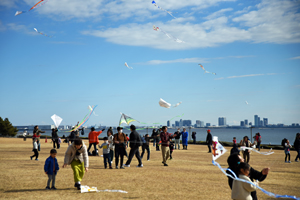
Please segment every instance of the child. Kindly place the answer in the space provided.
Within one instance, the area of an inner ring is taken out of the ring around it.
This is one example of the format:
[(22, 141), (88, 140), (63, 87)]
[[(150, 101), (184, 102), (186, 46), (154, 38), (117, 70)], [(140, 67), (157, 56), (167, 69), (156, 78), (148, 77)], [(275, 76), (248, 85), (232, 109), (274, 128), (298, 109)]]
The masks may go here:
[[(252, 199), (251, 194), (251, 192), (256, 190), (256, 186), (254, 186), (251, 184), (235, 180), (233, 181), (231, 197), (233, 199), (253, 200)], [(248, 177), (250, 172), (250, 165), (247, 163), (241, 162), (239, 165), (238, 170), (239, 168), (239, 175), (238, 175), (240, 179), (246, 180), (251, 182), (251, 179)], [(254, 184), (257, 185), (257, 183)]]
[(150, 161), (150, 147), (149, 149), (150, 138), (148, 134), (147, 134), (143, 137), (142, 138), (142, 143), (143, 141), (142, 148), (142, 152), (141, 157), (142, 159), (145, 152), (146, 149), (147, 151), (147, 161)]
[[(289, 140), (286, 140), (285, 147), (285, 156), (286, 154), (285, 159), (285, 163), (291, 163), (290, 158), (290, 148), (292, 147), (289, 142)], [(289, 160), (288, 162), (287, 160), (287, 156)]]
[(104, 143), (103, 143), (100, 145), (97, 146), (101, 149), (102, 147), (103, 149), (103, 155), (105, 170), (107, 167), (107, 159), (109, 164), (109, 169), (112, 169), (111, 161), (110, 156), (110, 150), (109, 146), (108, 139), (107, 137), (104, 137)]
[(55, 185), (55, 179), (57, 172), (59, 169), (58, 163), (56, 158), (57, 152), (55, 149), (52, 149), (50, 152), (50, 156), (46, 159), (44, 167), (45, 174), (49, 175), (48, 176), (47, 187), (44, 189), (49, 190), (50, 190), (50, 183), (52, 179), (52, 185), (51, 189), (54, 190), (56, 190)]
[(36, 159), (34, 160), (38, 161), (38, 155), (39, 157), (38, 149), (37, 138), (34, 138), (33, 141), (33, 150), (31, 151), (34, 151), (34, 155), (29, 157), (31, 158), (31, 161), (33, 157), (36, 157)]
[(170, 160), (172, 160), (172, 155), (174, 148), (174, 143), (171, 138), (170, 140), (169, 146), (170, 150)]
[(236, 137), (233, 137), (233, 144), (236, 144)]
[(236, 141), (236, 137), (233, 137), (233, 147), (230, 152), (230, 156), (231, 155), (234, 153), (238, 153), (238, 155), (240, 151), (239, 151)]

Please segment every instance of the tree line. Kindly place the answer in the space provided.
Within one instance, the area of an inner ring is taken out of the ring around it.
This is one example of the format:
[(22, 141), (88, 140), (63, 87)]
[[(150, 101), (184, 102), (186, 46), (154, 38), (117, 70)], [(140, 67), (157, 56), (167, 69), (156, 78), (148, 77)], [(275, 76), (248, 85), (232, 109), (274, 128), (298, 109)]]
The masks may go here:
[(13, 137), (17, 134), (18, 130), (17, 128), (13, 126), (11, 122), (6, 117), (3, 121), (2, 117), (0, 117), (0, 136), (9, 137)]

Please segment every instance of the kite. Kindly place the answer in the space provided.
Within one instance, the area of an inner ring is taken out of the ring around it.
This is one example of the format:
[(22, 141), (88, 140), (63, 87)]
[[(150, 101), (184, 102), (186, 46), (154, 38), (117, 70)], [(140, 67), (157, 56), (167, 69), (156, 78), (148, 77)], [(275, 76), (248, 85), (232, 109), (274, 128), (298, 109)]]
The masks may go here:
[(48, 37), (52, 38), (52, 36), (49, 36), (41, 32), (39, 32), (35, 27), (34, 29), (35, 31), (40, 34)]
[(93, 108), (89, 111), (91, 112), (85, 116), (84, 119), (71, 130), (67, 132), (71, 132), (76, 130), (86, 123), (89, 119), (89, 118), (94, 111), (97, 106), (98, 105), (90, 107)]
[(81, 188), (81, 193), (92, 192), (117, 192), (124, 193), (128, 193), (127, 191), (119, 190), (107, 190), (109, 189), (102, 190), (98, 190), (97, 187), (91, 187), (84, 185), (82, 185)]
[(247, 150), (245, 149), (251, 150), (257, 153), (264, 155), (270, 155), (274, 153), (274, 151), (272, 151), (272, 147), (269, 152), (261, 152), (256, 150), (256, 149), (248, 147), (242, 146), (239, 148), (243, 151)]
[(91, 112), (92, 110), (95, 116), (99, 116), (97, 115), (96, 114), (93, 110), (94, 109), (89, 105), (88, 107)]
[(153, 26), (153, 30), (157, 31), (161, 31), (162, 32), (168, 37), (171, 39), (172, 39), (177, 42), (180, 43), (185, 43), (185, 42), (179, 39), (164, 31), (158, 27), (157, 28), (154, 24)]
[(246, 101), (245, 102), (248, 106), (249, 103)]
[(198, 64), (204, 71), (204, 73), (210, 73), (214, 75), (216, 75), (216, 73), (207, 71), (205, 70), (202, 64)]
[(176, 104), (172, 107), (176, 107), (179, 106), (182, 102), (180, 102)]
[[(170, 108), (171, 106), (171, 104), (160, 98), (159, 104), (161, 107)], [(180, 102), (174, 105), (173, 106), (174, 108), (180, 105), (182, 102)]]
[(134, 121), (140, 122), (130, 117), (123, 113), (121, 113), (121, 117), (119, 122), (119, 126), (123, 123), (127, 123), (125, 124), (130, 125), (128, 124)]
[(213, 137), (212, 148), (212, 157), (213, 161), (214, 161), (224, 154), (227, 150), (218, 142), (218, 137), (216, 136)]
[(27, 11), (17, 11), (15, 14), (15, 16), (19, 15), (23, 13), (29, 12), (30, 11), (38, 6), (40, 6), (46, 3), (48, 1), (46, 0), (41, 0), (37, 3), (31, 8)]
[(51, 117), (51, 118), (53, 121), (57, 129), (61, 123), (63, 119), (55, 114), (52, 116)]
[(174, 18), (176, 19), (177, 18), (172, 15), (172, 12), (165, 10), (157, 5), (155, 1), (153, 0), (152, 3), (153, 5), (162, 10), (166, 12)]
[(134, 69), (132, 67), (128, 66), (128, 65), (125, 61), (125, 66), (130, 69)]

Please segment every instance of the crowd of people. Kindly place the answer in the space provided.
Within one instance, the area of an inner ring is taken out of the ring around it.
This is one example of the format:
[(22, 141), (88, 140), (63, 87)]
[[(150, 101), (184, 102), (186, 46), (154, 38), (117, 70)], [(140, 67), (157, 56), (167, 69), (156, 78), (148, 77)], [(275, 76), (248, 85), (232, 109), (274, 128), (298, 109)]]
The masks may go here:
[[(182, 149), (187, 150), (188, 142), (188, 133), (185, 128), (180, 133), (180, 128), (174, 133), (169, 133), (166, 125), (157, 130), (153, 130), (151, 137), (147, 134), (142, 136), (137, 132), (135, 126), (131, 124), (130, 129), (131, 132), (129, 136), (124, 134), (122, 126), (117, 128), (117, 133), (113, 134), (112, 127), (107, 130), (107, 137), (104, 137), (102, 145), (99, 144), (99, 136), (105, 129), (96, 132), (92, 127), (89, 136), (89, 147), (87, 147), (80, 137), (78, 133), (74, 132), (75, 137), (69, 138), (71, 142), (65, 153), (63, 168), (71, 165), (75, 182), (74, 187), (80, 190), (83, 177), (88, 170), (89, 166), (89, 156), (98, 155), (97, 144), (100, 149), (103, 149), (103, 157), (104, 167), (106, 170), (108, 164), (110, 169), (112, 169), (113, 158), (115, 158), (115, 169), (125, 169), (125, 167), (129, 167), (134, 156), (139, 161), (136, 167), (141, 168), (144, 166), (142, 160), (145, 153), (147, 153), (147, 161), (150, 161), (150, 142), (153, 141), (153, 146), (156, 146), (156, 150), (162, 152), (162, 162), (163, 166), (168, 166), (167, 161), (172, 158), (172, 152), (176, 149), (180, 149), (180, 137), (182, 137)], [(253, 182), (253, 184), (237, 181), (228, 176), (228, 184), (232, 192), (231, 199), (257, 199), (256, 188), (257, 183), (253, 180), (263, 181), (268, 175), (270, 168), (265, 168), (260, 171), (253, 169), (249, 164), (250, 159), (249, 148), (242, 151), (243, 156), (240, 156), (236, 136), (233, 139), (233, 147), (227, 160), (229, 167), (226, 172), (231, 175), (235, 174), (241, 179)], [(45, 160), (44, 170), (48, 177), (46, 189), (51, 189), (55, 190), (55, 178), (59, 168), (56, 157), (57, 153), (56, 148), (60, 149), (60, 142), (57, 133), (57, 129), (52, 129), (52, 134), (53, 148), (50, 152), (50, 156)], [(33, 132), (33, 147), (34, 155), (29, 157), (32, 159), (38, 160), (40, 148), (40, 134), (44, 132), (40, 130), (37, 125)], [(261, 137), (259, 132), (254, 136), (254, 140), (253, 144), (246, 135), (239, 143), (240, 146), (256, 148), (260, 151)], [(284, 142), (285, 161), (290, 163), (290, 150), (292, 146), (286, 138)], [(294, 143), (295, 150), (297, 151), (296, 162), (300, 159), (300, 133), (297, 133)], [(208, 153), (211, 153), (212, 138), (211, 131), (207, 129), (206, 143), (208, 147)], [(91, 146), (95, 147), (93, 153), (90, 153)], [(129, 155), (127, 154), (128, 142), (130, 149)], [(194, 139), (197, 135), (193, 131), (192, 138)], [(128, 158), (124, 165), (124, 157)], [(138, 150), (142, 147), (142, 153)], [(51, 181), (52, 184), (50, 188)]]

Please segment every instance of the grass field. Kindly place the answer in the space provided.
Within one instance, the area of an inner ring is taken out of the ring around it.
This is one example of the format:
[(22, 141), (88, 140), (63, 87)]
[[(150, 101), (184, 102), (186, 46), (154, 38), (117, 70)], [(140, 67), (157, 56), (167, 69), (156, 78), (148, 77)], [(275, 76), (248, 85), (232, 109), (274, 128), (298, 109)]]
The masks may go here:
[[(82, 198), (87, 199), (170, 199), (174, 200), (195, 199), (230, 199), (231, 195), (231, 191), (227, 183), (227, 177), (216, 167), (211, 164), (211, 154), (207, 153), (207, 146), (201, 145), (189, 145), (187, 150), (174, 150), (173, 155), (173, 160), (168, 161), (169, 167), (163, 167), (161, 152), (156, 152), (152, 144), (150, 161), (143, 159), (144, 168), (136, 168), (138, 161), (134, 157), (130, 168), (123, 169), (104, 169), (103, 161), (102, 157), (90, 157), (90, 165), (89, 170), (83, 178), (82, 185), (95, 186), (100, 190), (107, 189), (118, 189), (127, 191), (129, 194), (104, 192), (96, 193), (81, 193), (74, 188), (73, 172), (70, 166), (62, 169), (64, 154), (67, 148), (67, 144), (63, 143), (58, 151), (57, 157), (60, 169), (56, 177), (56, 186), (58, 190), (45, 190), (46, 184), (48, 178), (43, 171), (44, 163), (52, 147), (50, 140), (46, 144), (44, 139), (41, 140), (41, 151), (39, 157), (39, 161), (30, 160), (30, 156), (33, 155), (32, 148), (32, 140), (28, 139), (24, 143), (23, 139), (15, 138), (0, 138), (0, 161), (1, 165), (0, 178), (0, 199), (32, 199), (36, 198), (41, 199), (78, 199)], [(261, 187), (271, 192), (278, 194), (294, 195), (300, 198), (300, 162), (293, 162), (297, 152), (291, 151), (291, 159), (292, 163), (284, 163), (284, 150), (275, 150), (274, 154), (267, 156), (262, 155), (252, 152), (250, 159), (250, 164), (255, 170), (260, 170), (266, 167), (271, 167), (270, 172), (266, 180), (260, 183)], [(230, 148), (226, 147), (228, 152), (217, 160), (223, 167), (227, 167), (227, 160)], [(274, 199), (259, 191), (258, 192), (258, 199)]]

